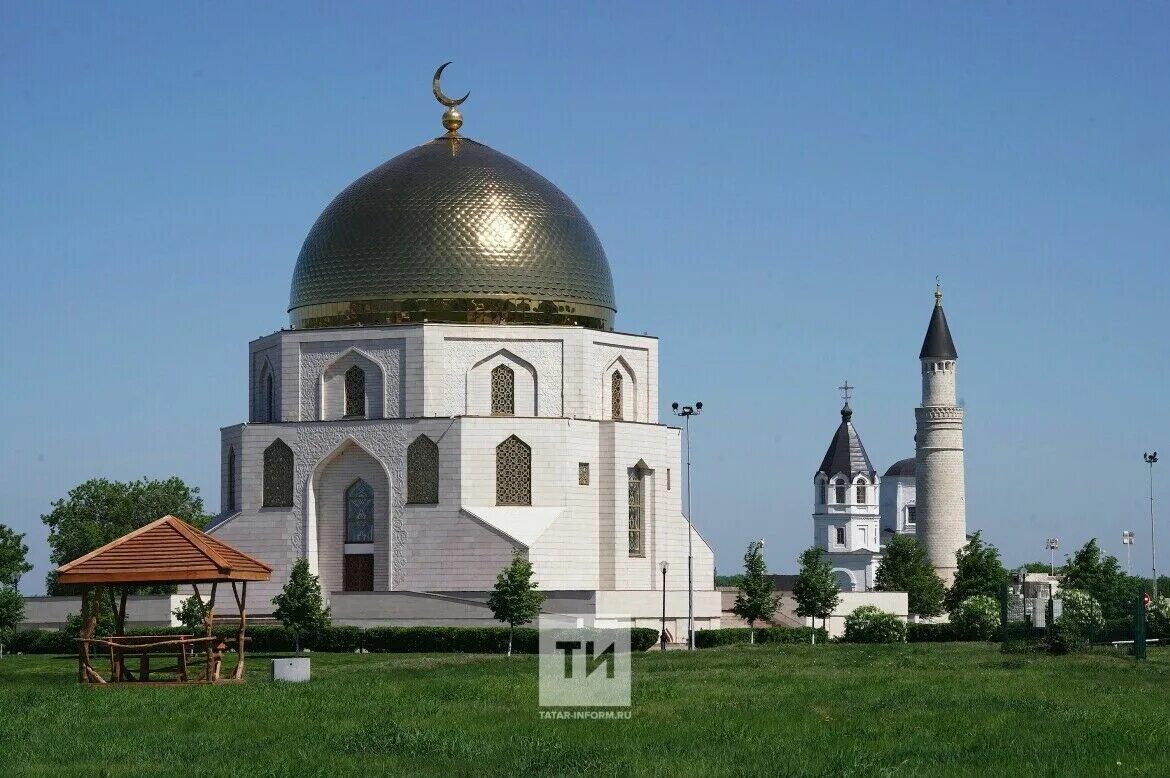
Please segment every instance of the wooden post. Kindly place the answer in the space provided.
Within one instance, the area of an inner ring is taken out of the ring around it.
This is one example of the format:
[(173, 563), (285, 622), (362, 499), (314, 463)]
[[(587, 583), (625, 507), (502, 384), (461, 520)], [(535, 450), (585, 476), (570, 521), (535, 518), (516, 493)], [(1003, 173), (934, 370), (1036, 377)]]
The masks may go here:
[[(206, 660), (205, 677), (208, 682), (214, 681), (219, 669), (215, 667), (217, 654), (213, 641), (209, 640), (206, 643)], [(205, 612), (205, 637), (209, 638), (212, 636), (214, 617), (214, 607), (217, 588), (217, 582), (213, 582), (208, 603)]]
[(125, 629), (126, 615), (128, 596), (128, 587), (122, 587), (121, 591), (120, 604), (117, 613), (117, 635), (125, 635)]
[(88, 625), (88, 620), (90, 593), (89, 589), (85, 588), (82, 593), (81, 614), (83, 621), (82, 631), (81, 636), (82, 640), (78, 642), (78, 678), (79, 682), (84, 682), (88, 680), (86, 672), (88, 648), (88, 643), (84, 640), (86, 636), (85, 632)]
[(233, 595), (239, 608), (239, 622), (237, 636), (237, 660), (233, 678), (241, 681), (244, 677), (245, 647), (246, 613), (246, 601), (247, 581), (242, 582), (242, 594), (237, 591), (236, 584), (233, 580), (232, 585)]

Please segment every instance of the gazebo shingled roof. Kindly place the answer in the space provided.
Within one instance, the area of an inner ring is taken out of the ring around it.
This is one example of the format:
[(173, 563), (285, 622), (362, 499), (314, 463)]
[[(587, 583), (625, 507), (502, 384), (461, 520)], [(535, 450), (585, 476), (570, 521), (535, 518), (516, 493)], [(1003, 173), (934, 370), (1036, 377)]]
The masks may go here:
[(153, 522), (58, 568), (58, 582), (63, 585), (150, 584), (249, 581), (265, 581), (271, 578), (271, 567), (192, 527), (177, 517), (168, 515)]

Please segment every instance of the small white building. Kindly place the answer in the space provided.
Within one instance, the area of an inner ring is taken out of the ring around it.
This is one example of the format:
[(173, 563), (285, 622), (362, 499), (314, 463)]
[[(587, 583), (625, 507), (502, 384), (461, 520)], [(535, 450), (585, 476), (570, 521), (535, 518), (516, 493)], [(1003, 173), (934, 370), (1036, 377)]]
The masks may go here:
[(880, 556), (879, 479), (852, 421), (852, 410), (847, 400), (841, 412), (841, 421), (814, 477), (814, 545), (826, 551), (842, 592), (865, 592), (872, 588)]
[(338, 614), (352, 613), (354, 623), (426, 623), (431, 607), (462, 623), (491, 617), (481, 603), (516, 552), (530, 560), (551, 609), (658, 628), (666, 586), (669, 632), (685, 636), (688, 549), (693, 551), (697, 626), (718, 626), (720, 610), (711, 549), (683, 518), (679, 430), (659, 420), (658, 341), (654, 337), (614, 332), (616, 306), (608, 259), (590, 223), (565, 194), (525, 165), (458, 134), (461, 117), (446, 134), (392, 159), (358, 179), (326, 208), (306, 238), (293, 274), (289, 311), (291, 326), (249, 344), (249, 420), (221, 429), (222, 510), (210, 532), (273, 566), (272, 582), (249, 588), (249, 610), (268, 613), (295, 560), (306, 558)]

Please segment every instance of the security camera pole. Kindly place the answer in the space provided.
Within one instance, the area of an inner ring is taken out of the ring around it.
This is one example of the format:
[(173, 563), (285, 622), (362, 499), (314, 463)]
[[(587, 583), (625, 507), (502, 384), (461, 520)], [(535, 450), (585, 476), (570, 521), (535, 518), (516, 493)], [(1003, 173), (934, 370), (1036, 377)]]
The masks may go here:
[(686, 514), (688, 525), (688, 650), (695, 650), (695, 632), (693, 594), (693, 564), (692, 539), (693, 527), (691, 513), (691, 436), (689, 425), (691, 417), (702, 413), (703, 402), (696, 402), (694, 406), (681, 406), (676, 402), (671, 404), (673, 413), (685, 419), (686, 432), (687, 480), (686, 478), (687, 492), (686, 498), (687, 508)]

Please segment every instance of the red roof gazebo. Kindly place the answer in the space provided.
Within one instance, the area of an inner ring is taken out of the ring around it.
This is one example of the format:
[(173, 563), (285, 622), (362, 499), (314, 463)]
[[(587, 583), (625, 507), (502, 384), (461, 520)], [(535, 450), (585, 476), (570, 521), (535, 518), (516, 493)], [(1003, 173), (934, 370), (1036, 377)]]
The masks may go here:
[[(79, 643), (79, 681), (102, 684), (107, 682), (91, 664), (91, 650), (105, 650), (110, 655), (110, 681), (149, 681), (151, 654), (172, 652), (176, 654), (175, 681), (220, 681), (220, 668), (223, 652), (234, 645), (238, 660), (230, 680), (242, 680), (244, 668), (247, 582), (270, 580), (271, 567), (198, 530), (174, 516), (165, 516), (58, 568), (57, 579), (60, 584), (86, 587), (83, 596), (84, 628)], [(126, 601), (131, 586), (190, 584), (202, 601), (198, 584), (210, 584), (210, 595), (204, 609), (204, 636), (125, 636)], [(216, 592), (219, 583), (230, 583), (239, 611), (238, 635), (233, 639), (221, 640), (212, 635)], [(104, 588), (121, 589), (120, 599), (116, 600), (111, 589), (110, 597), (116, 620), (116, 636), (102, 639), (94, 638)], [(187, 651), (198, 648), (207, 656), (203, 679), (188, 677)], [(125, 655), (140, 655), (141, 661), (138, 677), (125, 667)]]

